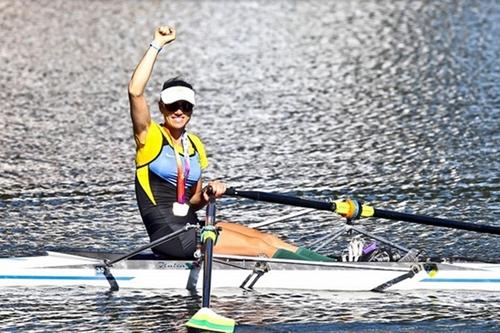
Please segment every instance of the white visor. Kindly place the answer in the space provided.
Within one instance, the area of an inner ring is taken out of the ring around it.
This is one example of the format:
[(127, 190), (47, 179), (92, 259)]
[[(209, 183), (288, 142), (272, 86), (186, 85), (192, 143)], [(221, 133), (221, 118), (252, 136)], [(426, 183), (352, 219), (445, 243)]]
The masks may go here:
[(164, 104), (170, 104), (179, 101), (183, 100), (195, 105), (195, 94), (193, 90), (187, 87), (183, 86), (173, 86), (167, 88), (161, 92), (160, 96), (161, 100)]

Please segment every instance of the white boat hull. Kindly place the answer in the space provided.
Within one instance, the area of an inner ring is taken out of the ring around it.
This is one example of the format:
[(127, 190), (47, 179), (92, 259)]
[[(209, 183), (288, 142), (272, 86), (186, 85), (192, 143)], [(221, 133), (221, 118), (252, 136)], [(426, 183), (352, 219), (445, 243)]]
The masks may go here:
[[(285, 289), (308, 290), (353, 291), (370, 291), (381, 285), (408, 273), (410, 269), (424, 264), (414, 263), (339, 263), (300, 262), (289, 260), (280, 260), (266, 259), (265, 267), (270, 269), (255, 282), (253, 289)], [(17, 286), (32, 287), (51, 286), (56, 287), (83, 286), (109, 288), (110, 285), (101, 268), (102, 261), (97, 259), (57, 253), (50, 253), (46, 256), (0, 259), (0, 287), (10, 287)], [(500, 264), (470, 263), (443, 264), (434, 264), (432, 271), (423, 269), (412, 276), (393, 284), (383, 290), (471, 290), (500, 291)], [(155, 260), (128, 260), (114, 265), (110, 270), (120, 288), (202, 289), (202, 274), (196, 279), (200, 269), (194, 268), (191, 261)], [(259, 258), (227, 256), (216, 258), (212, 275), (212, 289), (222, 289), (239, 288), (251, 274)], [(256, 274), (244, 286), (249, 287)]]

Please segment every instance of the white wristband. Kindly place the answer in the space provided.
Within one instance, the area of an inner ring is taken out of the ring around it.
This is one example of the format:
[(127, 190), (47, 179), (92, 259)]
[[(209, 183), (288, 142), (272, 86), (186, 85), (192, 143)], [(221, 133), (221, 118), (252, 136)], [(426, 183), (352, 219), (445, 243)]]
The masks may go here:
[(160, 47), (154, 40), (150, 43), (150, 47), (151, 47), (157, 50), (157, 52), (160, 52), (162, 49), (161, 45)]

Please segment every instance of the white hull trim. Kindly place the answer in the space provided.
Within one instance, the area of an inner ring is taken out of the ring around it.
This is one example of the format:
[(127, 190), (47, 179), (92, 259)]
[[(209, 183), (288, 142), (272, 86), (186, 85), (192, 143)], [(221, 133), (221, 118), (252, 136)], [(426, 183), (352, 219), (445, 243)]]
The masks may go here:
[[(235, 256), (216, 256), (213, 269), (212, 287), (217, 294), (217, 289), (238, 289), (254, 270), (256, 263), (269, 270), (258, 279), (253, 287), (257, 290), (266, 289), (317, 290), (340, 291), (369, 291), (410, 271), (412, 266), (425, 264), (413, 263), (374, 263), (370, 262), (352, 263), (301, 262), (292, 260), (274, 259), (265, 259), (265, 263), (259, 258)], [(92, 287), (109, 288), (110, 284), (98, 266), (102, 264), (101, 260), (85, 257), (51, 252), (46, 256), (0, 259), (0, 287), (44, 287), (87, 286)], [(421, 270), (414, 275), (390, 286), (385, 290), (469, 290), (500, 291), (500, 265), (480, 263), (459, 263), (453, 264), (437, 263), (437, 270)], [(155, 260), (129, 260), (114, 265), (110, 270), (120, 288), (153, 289), (186, 289), (190, 284), (201, 290), (202, 278), (196, 279), (199, 268), (195, 268), (191, 261)], [(253, 275), (247, 286), (257, 275)]]

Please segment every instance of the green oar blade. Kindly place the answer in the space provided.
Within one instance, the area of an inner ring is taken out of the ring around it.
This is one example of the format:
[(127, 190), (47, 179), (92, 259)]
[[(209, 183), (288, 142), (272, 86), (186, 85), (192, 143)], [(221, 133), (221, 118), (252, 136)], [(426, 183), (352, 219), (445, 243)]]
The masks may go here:
[(209, 308), (204, 307), (197, 311), (193, 316), (186, 324), (186, 326), (193, 328), (210, 331), (219, 332), (230, 333), (234, 332), (234, 329), (236, 324), (235, 320), (221, 316), (217, 314)]

